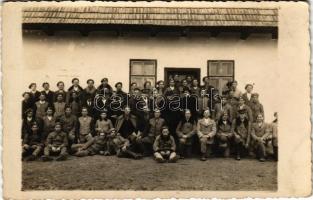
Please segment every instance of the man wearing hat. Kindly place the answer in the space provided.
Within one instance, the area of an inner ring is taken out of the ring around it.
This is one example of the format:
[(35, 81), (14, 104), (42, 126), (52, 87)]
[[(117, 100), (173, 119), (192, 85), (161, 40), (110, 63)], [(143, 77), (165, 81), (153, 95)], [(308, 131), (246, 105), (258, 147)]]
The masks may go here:
[(87, 86), (82, 92), (82, 105), (85, 106), (86, 106), (88, 98), (89, 100), (90, 98), (93, 102), (97, 91), (94, 85), (94, 80), (92, 79), (88, 79), (87, 82)]
[(251, 98), (252, 98), (251, 100), (250, 107), (252, 111), (252, 118), (253, 122), (256, 122), (257, 116), (258, 114), (262, 114), (264, 117), (264, 111), (263, 106), (259, 101), (259, 94), (257, 93), (253, 93)]
[(65, 113), (60, 119), (61, 124), (62, 122), (62, 127), (64, 132), (67, 133), (70, 145), (74, 143), (76, 136), (75, 131), (77, 124), (77, 118), (72, 112), (72, 108), (70, 106), (66, 106), (65, 109)]
[(234, 108), (234, 114), (235, 116), (234, 115), (235, 119), (238, 115), (238, 111), (240, 110), (244, 110), (245, 111), (250, 122), (254, 121), (253, 120), (253, 117), (251, 108), (245, 104), (245, 102), (242, 96), (240, 96), (238, 100), (239, 100), (238, 103), (238, 105), (232, 108)]
[(25, 159), (28, 161), (32, 161), (36, 159), (42, 151), (44, 145), (42, 139), (42, 133), (40, 132), (38, 124), (35, 121), (31, 126), (31, 132), (27, 132), (24, 136), (22, 143), (22, 149), (23, 155), (22, 153), (23, 158), (31, 154), (30, 156)]
[(55, 125), (55, 130), (49, 134), (46, 140), (46, 145), (44, 149), (44, 155), (42, 156), (42, 160), (45, 161), (49, 161), (53, 160), (53, 158), (49, 156), (53, 154), (59, 156), (55, 159), (58, 161), (61, 161), (66, 159), (67, 157), (67, 152), (68, 140), (67, 135), (66, 133), (62, 131), (62, 127), (60, 122), (57, 122)]
[(112, 88), (109, 84), (108, 82), (108, 78), (104, 78), (101, 80), (101, 84), (97, 89), (97, 94), (101, 94), (107, 96), (105, 95), (111, 96), (112, 94), (113, 89)]

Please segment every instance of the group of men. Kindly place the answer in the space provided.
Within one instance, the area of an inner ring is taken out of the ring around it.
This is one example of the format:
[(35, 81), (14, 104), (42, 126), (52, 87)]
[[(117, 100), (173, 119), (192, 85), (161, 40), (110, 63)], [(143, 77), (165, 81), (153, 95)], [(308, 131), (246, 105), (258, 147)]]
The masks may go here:
[(272, 123), (264, 123), (264, 109), (258, 99), (259, 95), (253, 92), (253, 85), (247, 83), (244, 94), (238, 89), (236, 81), (229, 82), (219, 96), (219, 91), (210, 85), (208, 76), (202, 79), (204, 83), (201, 87), (197, 79), (189, 79), (180, 80), (175, 75), (174, 79), (170, 79), (167, 88), (163, 81), (158, 81), (154, 88), (148, 80), (140, 90), (136, 83), (131, 83), (130, 92), (125, 94), (122, 82), (115, 83), (115, 91), (109, 83), (107, 78), (103, 78), (99, 87), (94, 86), (94, 80), (88, 78), (85, 90), (80, 86), (78, 77), (72, 80), (72, 86), (66, 91), (62, 81), (57, 83), (58, 90), (54, 92), (50, 90), (50, 85), (46, 82), (42, 84), (43, 90), (38, 92), (36, 83), (31, 83), (29, 87), (30, 91), (23, 94), (22, 109), (22, 147), (24, 160), (31, 161), (40, 158), (44, 161), (53, 160), (55, 154), (55, 160), (65, 160), (69, 154), (81, 157), (99, 154), (107, 156), (112, 155), (137, 159), (147, 156), (153, 155), (157, 162), (175, 162), (180, 158), (191, 157), (193, 153), (200, 153), (200, 158), (203, 162), (213, 155), (221, 155), (227, 157), (234, 154), (236, 159), (240, 160), (242, 155), (249, 154), (254, 155), (262, 162), (272, 154), (277, 161), (278, 146), (277, 141), (277, 113), (275, 114), (276, 120)]

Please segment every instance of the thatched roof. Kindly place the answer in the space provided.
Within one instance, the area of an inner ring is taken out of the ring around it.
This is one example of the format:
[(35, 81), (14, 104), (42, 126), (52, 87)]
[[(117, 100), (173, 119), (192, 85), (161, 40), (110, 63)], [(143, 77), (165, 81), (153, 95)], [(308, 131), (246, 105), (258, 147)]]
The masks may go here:
[(93, 6), (91, 7), (37, 7), (27, 8), (23, 10), (23, 23), (26, 24), (110, 24), (133, 25), (145, 25), (168, 26), (202, 26), (206, 27), (215, 26), (247, 26), (260, 27), (264, 26), (269, 27), (278, 27), (278, 9), (248, 8), (208, 8), (164, 7), (115, 7)]

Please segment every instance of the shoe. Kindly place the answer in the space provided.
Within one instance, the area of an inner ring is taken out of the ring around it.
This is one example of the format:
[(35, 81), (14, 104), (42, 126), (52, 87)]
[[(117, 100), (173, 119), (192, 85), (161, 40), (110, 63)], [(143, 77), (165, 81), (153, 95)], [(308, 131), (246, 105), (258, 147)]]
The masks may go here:
[(163, 163), (167, 161), (161, 158), (156, 158), (155, 160), (160, 163)]
[(178, 157), (181, 159), (185, 159), (185, 157), (183, 156)]
[(24, 160), (28, 161), (32, 161), (36, 160), (37, 157), (33, 155), (30, 156)]
[(202, 161), (206, 161), (208, 159), (204, 156), (203, 156), (199, 159)]
[(136, 159), (137, 160), (142, 158), (142, 155), (138, 154), (136, 154), (135, 156), (134, 154), (134, 159)]
[(237, 155), (236, 157), (236, 161), (237, 159), (238, 161), (242, 159), (241, 158), (240, 155)]
[(49, 156), (42, 156), (42, 161), (46, 162), (47, 161), (52, 161), (54, 159)]
[(258, 160), (261, 162), (265, 162), (265, 157), (264, 159), (263, 157)]
[(66, 160), (66, 156), (65, 155), (61, 155), (57, 157), (56, 160), (57, 161), (62, 161)]

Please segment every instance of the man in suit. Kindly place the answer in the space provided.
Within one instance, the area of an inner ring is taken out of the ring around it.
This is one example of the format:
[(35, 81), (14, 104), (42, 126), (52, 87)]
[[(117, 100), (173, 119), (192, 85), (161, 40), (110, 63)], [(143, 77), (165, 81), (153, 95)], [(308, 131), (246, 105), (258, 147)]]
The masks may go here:
[(46, 96), (46, 100), (49, 104), (49, 106), (53, 106), (54, 98), (54, 91), (53, 93), (50, 89), (50, 87), (49, 83), (45, 82), (42, 84), (42, 86), (44, 90), (41, 92)]
[(251, 136), (253, 140), (253, 146), (257, 156), (258, 157), (260, 162), (264, 162), (265, 161), (266, 153), (266, 146), (268, 145), (272, 138), (271, 128), (268, 124), (264, 122), (264, 118), (262, 114), (259, 114), (258, 113), (256, 122), (252, 124), (251, 135)]
[(208, 109), (206, 109), (203, 114), (203, 118), (199, 120), (198, 119), (197, 128), (197, 133), (200, 141), (201, 153), (201, 161), (205, 161), (210, 154), (211, 154), (212, 146), (214, 141), (214, 137), (216, 134), (216, 124), (214, 120), (210, 118), (210, 110)]
[(250, 107), (252, 106), (250, 106), (252, 101), (252, 100), (251, 96), (252, 98), (253, 85), (251, 84), (246, 84), (245, 89), (246, 91), (242, 96), (244, 100), (246, 105)]

